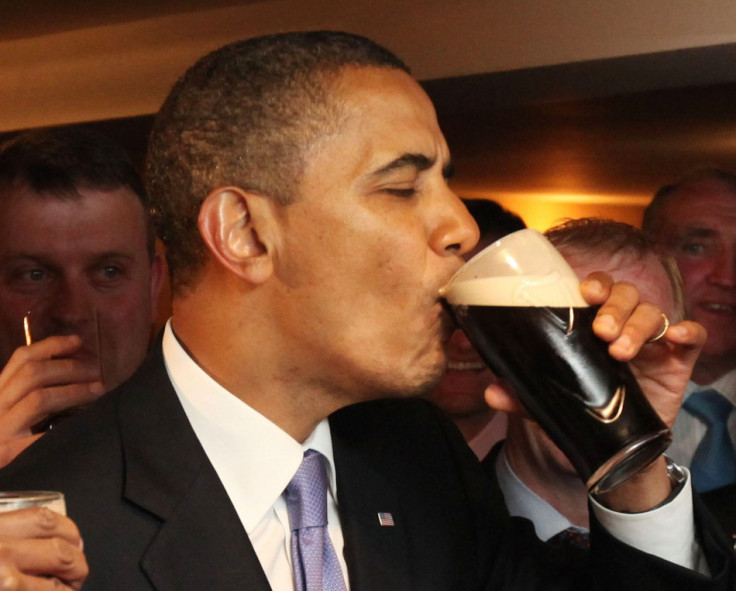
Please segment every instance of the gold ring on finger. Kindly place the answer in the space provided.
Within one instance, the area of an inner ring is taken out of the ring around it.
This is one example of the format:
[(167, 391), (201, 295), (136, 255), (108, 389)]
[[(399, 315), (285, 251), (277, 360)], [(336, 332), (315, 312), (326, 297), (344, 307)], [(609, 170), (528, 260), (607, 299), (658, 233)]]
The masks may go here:
[(660, 332), (656, 335), (648, 339), (647, 343), (653, 343), (661, 339), (665, 334), (669, 328), (670, 324), (668, 317), (663, 313), (661, 314), (663, 321), (663, 326)]

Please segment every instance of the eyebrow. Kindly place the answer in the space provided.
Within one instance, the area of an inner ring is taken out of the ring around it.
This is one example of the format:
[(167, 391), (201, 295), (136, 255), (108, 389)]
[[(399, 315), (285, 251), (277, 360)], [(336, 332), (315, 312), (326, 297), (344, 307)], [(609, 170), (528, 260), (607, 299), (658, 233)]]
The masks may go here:
[[(61, 266), (53, 257), (46, 253), (34, 253), (22, 251), (8, 254), (0, 259), (0, 264), (4, 265), (25, 264), (35, 264), (51, 268), (57, 268)], [(85, 267), (92, 265), (96, 265), (111, 260), (115, 262), (119, 261), (127, 263), (135, 260), (135, 255), (124, 251), (106, 251), (94, 254), (89, 258), (85, 260)]]
[[(425, 155), (416, 153), (407, 153), (397, 158), (373, 172), (370, 176), (378, 177), (403, 168), (411, 168), (419, 172), (429, 169), (435, 164), (436, 158), (430, 158)], [(445, 179), (449, 179), (454, 173), (454, 165), (450, 162), (444, 165), (442, 172)]]
[(697, 227), (691, 227), (685, 229), (681, 232), (677, 234), (677, 238), (681, 239), (696, 238), (709, 238), (715, 236), (719, 234), (717, 230), (711, 228)]

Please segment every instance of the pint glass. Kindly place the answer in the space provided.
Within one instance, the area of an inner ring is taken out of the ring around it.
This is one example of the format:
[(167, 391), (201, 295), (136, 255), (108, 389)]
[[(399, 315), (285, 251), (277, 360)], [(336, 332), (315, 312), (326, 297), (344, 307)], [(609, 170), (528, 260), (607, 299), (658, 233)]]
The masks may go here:
[(656, 459), (671, 442), (671, 434), (643, 395), (627, 364), (617, 361), (608, 354), (608, 344), (594, 335), (591, 325), (598, 309), (588, 305), (580, 294), (578, 277), (550, 242), (536, 230), (526, 229), (508, 235), (489, 246), (466, 263), (441, 292), (452, 314), (489, 367), (510, 386), (528, 412), (567, 456), (591, 492), (606, 492)]

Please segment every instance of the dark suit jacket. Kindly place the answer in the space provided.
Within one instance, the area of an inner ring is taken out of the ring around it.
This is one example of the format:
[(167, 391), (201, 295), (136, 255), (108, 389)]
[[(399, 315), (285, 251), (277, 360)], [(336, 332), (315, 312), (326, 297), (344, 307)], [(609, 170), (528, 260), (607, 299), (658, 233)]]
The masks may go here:
[[(528, 521), (507, 518), (499, 491), (491, 487), (456, 429), (426, 402), (397, 400), (366, 403), (346, 408), (331, 417), (340, 516), (345, 538), (345, 553), (352, 591), (434, 591), (487, 589), (681, 589), (733, 589), (732, 555), (707, 529), (700, 530), (716, 577), (715, 582), (627, 547), (595, 528), (590, 562), (575, 564), (563, 561), (537, 540)], [(159, 347), (129, 382), (45, 436), (0, 473), (0, 489), (46, 488), (65, 492), (69, 513), (81, 529), (91, 570), (84, 590), (232, 591), (265, 591), (270, 587), (235, 510), (189, 424), (168, 379)], [(377, 512), (392, 512), (396, 527), (380, 527)], [(593, 572), (599, 584), (586, 583)]]
[(496, 462), (505, 440), (501, 440), (494, 445), (485, 457), (481, 459), (481, 464), (484, 471), (493, 484), (498, 486), (498, 481), (496, 471)]
[(721, 488), (710, 491), (701, 495), (705, 503), (718, 522), (723, 528), (733, 539), (736, 547), (736, 485), (732, 484)]

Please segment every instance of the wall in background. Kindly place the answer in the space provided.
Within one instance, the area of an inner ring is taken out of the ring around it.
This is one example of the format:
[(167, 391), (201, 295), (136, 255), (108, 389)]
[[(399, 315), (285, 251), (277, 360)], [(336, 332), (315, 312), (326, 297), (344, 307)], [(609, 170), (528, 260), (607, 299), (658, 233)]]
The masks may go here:
[[(0, 26), (0, 102), (3, 106), (0, 131), (47, 125), (153, 114), (175, 79), (196, 58), (226, 42), (253, 35), (295, 29), (342, 29), (372, 37), (405, 58), (419, 79), (433, 79), (529, 69), (545, 66), (717, 46), (736, 43), (736, 4), (730, 0), (614, 0), (592, 3), (588, 0), (491, 2), (487, 0), (454, 0), (450, 3), (438, 0), (277, 0), (256, 2), (245, 0), (129, 0), (124, 3), (111, 0), (39, 0), (4, 4)], [(733, 76), (730, 64), (713, 62), (705, 70), (672, 69), (670, 83), (687, 84), (683, 78)], [(636, 75), (623, 70), (621, 79), (609, 81), (609, 91)]]
[(279, 30), (310, 28), (341, 28), (373, 37), (405, 58), (434, 100), (458, 168), (453, 184), (460, 195), (493, 198), (521, 214), (531, 226), (543, 229), (565, 216), (600, 215), (638, 224), (643, 208), (656, 188), (691, 168), (713, 163), (736, 171), (736, 67), (736, 4), (730, 0), (615, 0), (591, 4), (588, 0), (492, 2), (485, 0), (403, 0), (346, 1), (342, 0), (129, 0), (123, 4), (116, 0), (40, 0), (4, 5), (0, 28), (0, 132), (81, 121), (92, 122), (125, 143), (141, 161), (151, 117), (177, 76), (200, 55), (232, 39)]

